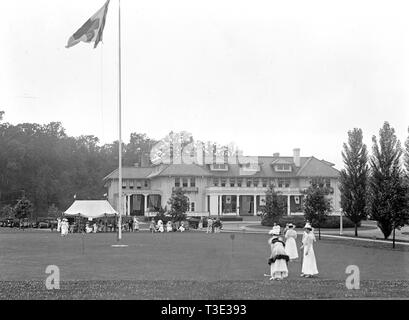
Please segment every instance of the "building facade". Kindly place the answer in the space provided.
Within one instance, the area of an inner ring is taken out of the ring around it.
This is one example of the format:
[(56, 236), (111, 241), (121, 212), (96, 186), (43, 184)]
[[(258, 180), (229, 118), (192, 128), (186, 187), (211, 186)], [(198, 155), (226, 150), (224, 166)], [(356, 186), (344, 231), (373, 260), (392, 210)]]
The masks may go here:
[[(274, 185), (276, 190), (286, 199), (288, 215), (302, 214), (303, 191), (313, 183), (319, 183), (331, 189), (330, 196), (334, 215), (340, 213), (340, 192), (338, 186), (339, 172), (332, 163), (312, 157), (300, 157), (300, 149), (294, 149), (292, 157), (282, 157), (278, 154), (252, 158), (258, 161), (254, 164), (232, 164), (228, 163), (198, 164), (160, 164), (147, 167), (126, 167), (122, 169), (123, 215), (154, 216), (161, 208), (166, 209), (173, 190), (178, 187), (182, 187), (190, 201), (188, 215), (194, 216), (213, 215), (257, 215), (265, 201), (266, 192), (270, 184)], [(118, 211), (118, 169), (103, 178), (108, 191), (108, 200), (114, 208)]]

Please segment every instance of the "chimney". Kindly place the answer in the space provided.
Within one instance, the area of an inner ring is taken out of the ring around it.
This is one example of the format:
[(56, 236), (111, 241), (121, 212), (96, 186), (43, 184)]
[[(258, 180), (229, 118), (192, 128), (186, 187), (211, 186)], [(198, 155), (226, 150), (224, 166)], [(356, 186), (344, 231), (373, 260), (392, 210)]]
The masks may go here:
[(280, 155), (280, 153), (275, 153), (274, 152), (273, 157), (278, 158)]
[(300, 167), (300, 149), (298, 148), (294, 148), (293, 151), (293, 160), (296, 167)]

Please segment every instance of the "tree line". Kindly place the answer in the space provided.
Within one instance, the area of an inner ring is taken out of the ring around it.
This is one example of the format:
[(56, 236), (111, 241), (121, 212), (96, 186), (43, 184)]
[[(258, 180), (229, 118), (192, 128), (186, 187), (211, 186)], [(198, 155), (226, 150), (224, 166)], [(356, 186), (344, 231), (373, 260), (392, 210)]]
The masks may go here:
[[(118, 141), (100, 146), (98, 138), (92, 135), (85, 135), (74, 137), (68, 135), (60, 122), (52, 122), (48, 124), (25, 123), (14, 125), (3, 121), (4, 112), (0, 112), (0, 213), (3, 217), (15, 214), (14, 210), (20, 199), (27, 199), (32, 203), (31, 210), (33, 217), (46, 216), (49, 212), (64, 211), (75, 199), (104, 199), (105, 190), (102, 180), (107, 174), (118, 167)], [(143, 155), (147, 153), (156, 141), (145, 134), (132, 133), (128, 144), (123, 144), (123, 166), (133, 166), (136, 162), (140, 165)]]

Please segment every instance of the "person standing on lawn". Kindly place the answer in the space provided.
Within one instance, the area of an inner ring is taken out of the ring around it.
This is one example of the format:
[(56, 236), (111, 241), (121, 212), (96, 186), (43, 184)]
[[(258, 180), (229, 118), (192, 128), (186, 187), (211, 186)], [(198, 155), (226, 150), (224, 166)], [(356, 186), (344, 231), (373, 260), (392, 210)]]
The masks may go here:
[(153, 217), (150, 223), (150, 227), (149, 228), (151, 233), (157, 232), (156, 231), (155, 219), (154, 221)]
[(284, 237), (286, 238), (285, 247), (286, 252), (290, 259), (290, 260), (294, 260), (298, 258), (299, 257), (296, 243), (297, 233), (294, 229), (294, 225), (291, 223), (287, 225), (287, 230)]
[(139, 231), (139, 221), (137, 217), (135, 215), (133, 218), (133, 230), (135, 231)]
[(198, 225), (198, 229), (201, 230), (202, 230), (203, 226), (203, 218), (201, 215)]
[(207, 227), (207, 229), (206, 233), (208, 233), (212, 232), (213, 228), (213, 221), (211, 217), (209, 217)]
[(305, 232), (303, 237), (301, 249), (304, 249), (303, 255), (302, 270), (301, 277), (311, 277), (319, 273), (317, 268), (315, 255), (313, 247), (313, 242), (316, 241), (314, 235), (312, 231), (312, 226), (308, 223), (304, 226)]
[(289, 260), (289, 256), (287, 254), (285, 250), (285, 245), (281, 238), (279, 237), (279, 233), (276, 229), (273, 234), (272, 238), (270, 238), (268, 242), (271, 248), (271, 255), (267, 263), (270, 265), (270, 280), (282, 280), (288, 276), (288, 269), (287, 264)]

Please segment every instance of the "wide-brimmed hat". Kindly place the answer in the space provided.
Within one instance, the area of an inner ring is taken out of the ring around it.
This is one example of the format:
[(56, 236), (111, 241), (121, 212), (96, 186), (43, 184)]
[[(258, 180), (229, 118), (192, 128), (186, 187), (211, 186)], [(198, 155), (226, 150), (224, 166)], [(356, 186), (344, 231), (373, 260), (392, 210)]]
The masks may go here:
[(307, 222), (305, 226), (304, 225), (304, 229), (308, 229), (312, 230), (312, 228), (311, 224)]
[(63, 221), (68, 221), (68, 219), (67, 218), (63, 218)]
[(289, 223), (288, 226), (289, 228), (293, 228), (295, 226), (291, 223)]

